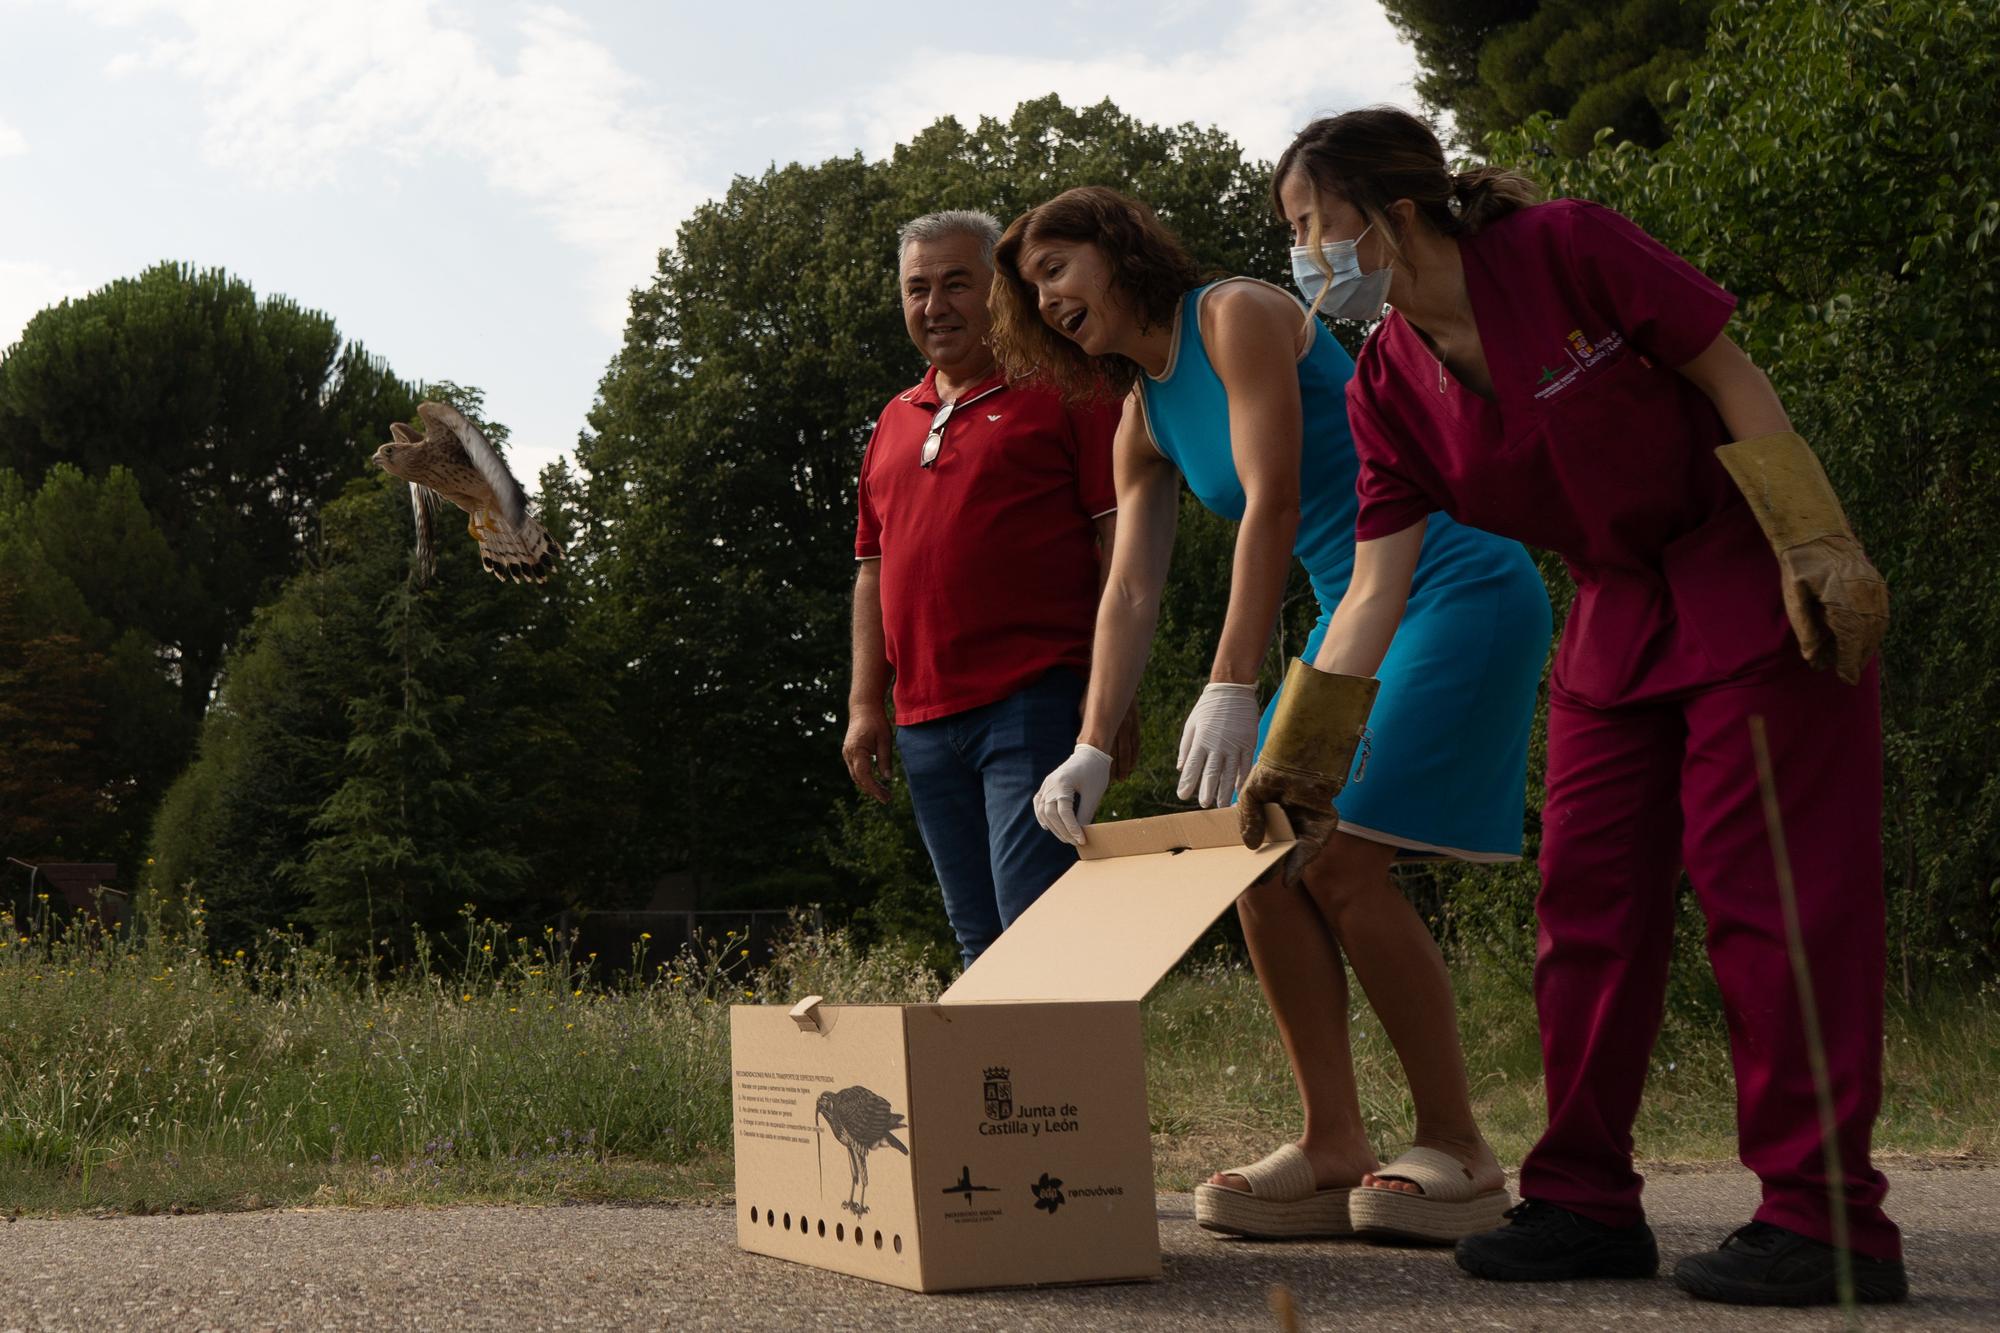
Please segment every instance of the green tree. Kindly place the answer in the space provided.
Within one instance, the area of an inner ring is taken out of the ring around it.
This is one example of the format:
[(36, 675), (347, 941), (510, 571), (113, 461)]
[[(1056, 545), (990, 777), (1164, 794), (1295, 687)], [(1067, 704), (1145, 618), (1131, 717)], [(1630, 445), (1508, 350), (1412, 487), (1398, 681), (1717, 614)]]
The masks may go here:
[(1391, 20), (1413, 43), (1421, 66), (1416, 89), (1426, 105), (1451, 115), (1460, 134), (1470, 142), (1544, 111), (1564, 121), (1552, 145), (1570, 156), (1587, 151), (1600, 131), (1651, 147), (1664, 142), (1679, 80), (1703, 50), (1712, 0), (1383, 0)]
[(196, 722), (205, 710), (224, 647), (296, 564), (314, 515), (385, 436), (390, 419), (407, 419), (415, 403), (410, 390), (356, 344), (344, 344), (330, 318), (277, 296), (260, 300), (247, 284), (222, 272), (163, 264), (37, 314), (0, 361), (0, 467), (19, 471), (31, 487), (61, 463), (98, 478), (121, 466), (129, 470), (191, 585), (166, 642), (187, 718)]
[[(942, 119), (880, 163), (852, 157), (745, 177), (683, 225), (650, 287), (635, 293), (624, 346), (609, 369), (578, 456), (587, 472), (599, 607), (632, 667), (620, 708), (642, 734), (644, 803), (655, 814), (658, 857), (693, 870), (705, 894), (767, 904), (814, 898), (857, 905), (922, 856), (870, 857), (867, 840), (891, 836), (906, 853), (917, 847), (906, 813), (865, 811), (853, 818), (832, 865), (820, 851), (850, 794), (837, 749), (844, 722), (856, 477), (862, 448), (882, 404), (920, 377), (923, 363), (903, 330), (896, 290), (895, 229), (910, 217), (939, 208), (980, 207), (1006, 218), (1077, 183), (1113, 184), (1153, 203), (1204, 261), (1226, 270), (1283, 278), (1285, 241), (1265, 201), (1267, 172), (1216, 131), (1143, 125), (1107, 104), (1075, 109), (1048, 97), (972, 127)], [(1214, 586), (1227, 578), (1228, 525), (1191, 510), (1181, 538), (1181, 569), (1161, 633), (1161, 656), (1206, 655), (1220, 616)], [(1149, 699), (1157, 738), (1199, 688), (1199, 674), (1171, 677), (1173, 700)]]
[(268, 929), (302, 921), (311, 898), (296, 869), (314, 836), (313, 821), (339, 784), (351, 727), (347, 703), (377, 662), (379, 602), (406, 576), (409, 556), (408, 502), (403, 488), (386, 477), (351, 482), (351, 494), (325, 506), (302, 569), (257, 613), (227, 658), (214, 704), (203, 721), (197, 755), (168, 790), (152, 832), (153, 888), (175, 893), (191, 888), (209, 907), (211, 941), (223, 949), (247, 946)]
[(1493, 156), (1544, 171), (1553, 191), (1597, 199), (1625, 212), (1742, 298), (1733, 332), (1772, 376), (1796, 425), (1819, 451), (1859, 533), (1890, 582), (1895, 608), (1882, 662), (1887, 774), (1886, 827), (1892, 941), (1906, 994), (1964, 966), (1990, 967), (2000, 945), (2000, 770), (2000, 607), (1989, 573), (2000, 561), (2000, 471), (1995, 470), (1990, 426), (2000, 408), (2000, 336), (1991, 317), (2000, 271), (2000, 15), (1991, 5), (1871, 0), (1828, 6), (1802, 0), (1723, 4), (1708, 55), (1689, 77), (1689, 102), (1666, 146), (1606, 145), (1574, 162), (1536, 152), (1557, 129), (1544, 119), (1489, 141)]
[[(579, 901), (599, 905), (616, 896), (632, 806), (622, 730), (604, 681), (612, 659), (571, 634), (581, 591), (567, 563), (545, 588), (496, 582), (448, 522), (435, 578), (421, 590), (411, 582), (412, 534), (407, 486), (379, 474), (355, 479), (324, 511), (306, 564), (261, 611), (229, 662), (217, 702), (204, 724), (200, 754), (169, 795), (155, 830), (156, 885), (192, 885), (207, 904), (216, 942), (233, 947), (269, 928), (296, 921), (343, 954), (407, 956), (413, 929), (441, 932), (468, 901), (497, 918), (540, 921)], [(545, 474), (542, 515), (559, 540), (574, 540), (574, 481), (555, 467)], [(479, 419), (479, 392), (446, 383), (427, 389)], [(489, 437), (504, 450), (505, 428), (484, 421)]]
[(100, 836), (111, 814), (110, 796), (99, 781), (92, 750), (98, 738), (102, 708), (96, 688), (104, 672), (104, 659), (72, 635), (30, 631), (20, 614), (21, 586), (15, 574), (0, 566), (0, 852), (22, 859), (85, 859), (103, 855)]
[(1493, 92), (1481, 79), (1480, 58), (1486, 42), (1499, 30), (1529, 20), (1541, 6), (1540, 0), (1382, 0), (1382, 6), (1395, 29), (1412, 45), (1419, 65), (1414, 89), (1425, 106), (1453, 117), (1461, 134), (1472, 138), (1504, 121)]
[(188, 592), (165, 538), (143, 505), (134, 476), (120, 467), (97, 479), (61, 463), (32, 491), (13, 473), (0, 471), (0, 577), (9, 581), (13, 626), (1, 648), (34, 654), (22, 707), (50, 710), (44, 720), (61, 727), (65, 718), (90, 718), (63, 753), (73, 780), (90, 790), (93, 819), (65, 822), (64, 854), (118, 860), (129, 875), (160, 793), (180, 763), (192, 731), (179, 707), (169, 643)]

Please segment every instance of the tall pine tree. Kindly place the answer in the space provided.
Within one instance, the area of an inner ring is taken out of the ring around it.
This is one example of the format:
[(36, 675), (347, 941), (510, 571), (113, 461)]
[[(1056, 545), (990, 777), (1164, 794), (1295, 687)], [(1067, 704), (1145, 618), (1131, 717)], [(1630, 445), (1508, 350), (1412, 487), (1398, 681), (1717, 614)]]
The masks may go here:
[(1420, 67), (1416, 88), (1427, 106), (1450, 115), (1462, 140), (1475, 145), (1485, 136), (1545, 111), (1561, 123), (1553, 141), (1558, 150), (1573, 157), (1588, 150), (1599, 131), (1652, 148), (1666, 140), (1666, 121), (1684, 75), (1704, 50), (1713, 0), (1383, 0), (1390, 19), (1415, 47)]
[(60, 464), (99, 479), (118, 466), (130, 471), (178, 566), (198, 593), (180, 605), (169, 640), (185, 716), (192, 725), (205, 711), (224, 648), (296, 566), (319, 506), (334, 497), (396, 420), (407, 420), (414, 406), (411, 390), (357, 344), (344, 343), (331, 318), (278, 296), (259, 299), (249, 285), (221, 271), (162, 264), (37, 314), (0, 360), (0, 468), (18, 471), (33, 487)]

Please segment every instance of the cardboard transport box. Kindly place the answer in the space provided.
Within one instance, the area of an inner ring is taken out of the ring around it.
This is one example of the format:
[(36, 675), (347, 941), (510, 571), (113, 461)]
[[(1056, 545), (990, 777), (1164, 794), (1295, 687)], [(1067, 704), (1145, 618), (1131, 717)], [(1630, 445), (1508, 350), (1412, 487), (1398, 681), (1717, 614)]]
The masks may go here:
[(793, 1006), (734, 1006), (731, 1015), (738, 1240), (743, 1249), (920, 1291), (1154, 1278), (1161, 1272), (1139, 1001), (1223, 911), (1290, 849), (1292, 832), (1281, 811), (1271, 806), (1271, 841), (1253, 853), (1241, 845), (1232, 808), (1091, 826), (1079, 860), (932, 1005), (842, 1005), (807, 996)]

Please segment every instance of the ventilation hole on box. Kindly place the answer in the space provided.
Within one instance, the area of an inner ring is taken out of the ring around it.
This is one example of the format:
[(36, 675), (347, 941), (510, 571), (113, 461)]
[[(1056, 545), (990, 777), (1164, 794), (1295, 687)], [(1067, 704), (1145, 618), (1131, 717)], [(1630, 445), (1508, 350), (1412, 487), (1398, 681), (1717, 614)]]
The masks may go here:
[(818, 1237), (824, 1238), (826, 1234), (826, 1229), (823, 1218), (817, 1224), (816, 1228)]
[(896, 1254), (900, 1254), (903, 1248), (900, 1234), (893, 1236), (893, 1248)]
[(789, 1231), (791, 1228), (791, 1214), (785, 1213), (783, 1219), (784, 1228)]
[(865, 1234), (863, 1229), (857, 1226), (855, 1236), (857, 1247), (864, 1245), (865, 1241)]
[(759, 1209), (753, 1205), (750, 1210), (750, 1219), (753, 1225), (760, 1221)]
[(765, 1220), (768, 1227), (775, 1228), (777, 1221), (777, 1214), (768, 1210), (765, 1213)]
[(835, 1231), (836, 1240), (843, 1242), (845, 1238), (844, 1223), (837, 1223)]
[(1187, 846), (1169, 848), (1169, 854), (1177, 856), (1189, 850)]
[(884, 1241), (882, 1233), (879, 1230), (874, 1233), (874, 1247), (878, 1250), (882, 1249)]

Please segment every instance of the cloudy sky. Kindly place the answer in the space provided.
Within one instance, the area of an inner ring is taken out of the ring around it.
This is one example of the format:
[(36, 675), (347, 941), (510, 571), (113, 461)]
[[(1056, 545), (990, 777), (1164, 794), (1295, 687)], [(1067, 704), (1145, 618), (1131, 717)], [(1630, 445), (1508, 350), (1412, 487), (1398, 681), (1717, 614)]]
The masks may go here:
[(564, 4), (406, 0), (0, 0), (0, 348), (12, 343), (35, 310), (165, 259), (229, 269), (259, 290), (321, 309), (408, 379), (449, 378), (485, 387), (489, 413), (513, 427), (515, 464), (528, 474), (571, 447), (622, 329), (627, 292), (647, 281), (680, 220), (738, 175), (859, 150), (877, 157), (941, 115), (1007, 115), (1018, 102), (1053, 91), (1075, 104), (1107, 97), (1145, 120), (1215, 124), (1267, 158), (1311, 115), (1374, 101), (1411, 102), (1412, 59), (1371, 0), (1009, 0), (983, 25), (972, 8), (920, 4), (584, 0)]

